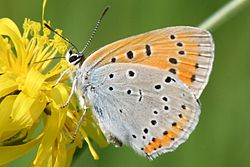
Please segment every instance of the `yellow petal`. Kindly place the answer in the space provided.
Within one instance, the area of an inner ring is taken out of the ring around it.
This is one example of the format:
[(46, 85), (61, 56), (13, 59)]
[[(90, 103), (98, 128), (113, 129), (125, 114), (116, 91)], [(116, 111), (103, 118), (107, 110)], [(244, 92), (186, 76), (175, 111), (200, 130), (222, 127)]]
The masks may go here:
[(92, 145), (90, 141), (87, 136), (87, 134), (84, 134), (84, 139), (87, 143), (90, 151), (92, 155), (95, 160), (99, 160), (99, 157)]
[[(16, 134), (16, 133), (25, 128), (30, 128), (33, 124), (39, 117), (46, 105), (46, 102), (42, 100), (39, 98), (35, 99), (27, 97), (22, 93), (18, 94), (20, 95), (13, 95), (5, 97), (0, 106), (0, 115), (1, 113), (0, 122), (0, 137), (1, 141)], [(19, 105), (20, 109), (19, 114), (18, 112), (13, 117), (13, 105), (14, 107), (16, 102), (23, 105)], [(21, 103), (23, 99), (24, 100), (23, 103)]]
[(7, 95), (12, 92), (18, 88), (18, 86), (13, 75), (14, 74), (7, 73), (6, 74), (0, 75), (0, 98)]
[(95, 160), (99, 160), (99, 157), (92, 145), (88, 137), (86, 132), (83, 130), (81, 132), (83, 137), (87, 144), (92, 155)]
[(32, 125), (38, 120), (45, 108), (47, 103), (45, 96), (41, 95), (42, 96), (38, 96), (35, 100), (30, 108), (29, 113), (27, 116), (27, 117), (30, 116), (30, 118), (32, 121)]
[(0, 24), (2, 24), (6, 25), (12, 29), (20, 38), (21, 36), (21, 34), (17, 26), (11, 19), (7, 18), (4, 18), (0, 19)]
[(48, 117), (44, 131), (43, 130), (44, 135), (43, 140), (42, 140), (38, 150), (37, 153), (35, 160), (33, 161), (33, 165), (36, 166), (40, 166), (43, 164), (47, 157), (52, 148), (54, 142), (59, 132), (58, 121), (59, 123), (60, 116), (60, 112), (58, 109), (52, 108), (51, 109), (51, 115)]
[(20, 157), (29, 151), (41, 141), (42, 135), (41, 135), (36, 138), (37, 139), (32, 140), (29, 142), (21, 145), (9, 146), (0, 146), (0, 165), (3, 165), (11, 161)]
[[(40, 115), (45, 106), (45, 101), (44, 97), (40, 94), (40, 90), (45, 78), (43, 75), (42, 75), (37, 71), (33, 69), (30, 69), (29, 73), (27, 75), (26, 79), (24, 83), (24, 90), (18, 95), (16, 100), (13, 106), (13, 108), (11, 116), (14, 120), (19, 122), (22, 126), (28, 127), (32, 126), (33, 123)], [(38, 109), (37, 111), (35, 110)], [(30, 112), (33, 111), (35, 112)]]
[(71, 144), (67, 149), (67, 158), (66, 162), (65, 167), (70, 167), (71, 165), (72, 159), (77, 146), (77, 144), (75, 143)]
[(20, 33), (17, 33), (15, 24), (14, 25), (9, 22), (5, 20), (2, 20), (0, 23), (0, 35), (5, 35), (9, 37), (10, 37), (10, 38), (14, 44), (18, 61), (19, 66), (19, 70), (22, 70), (23, 59), (24, 51), (24, 46), (22, 42), (22, 37), (21, 39)]
[(44, 137), (40, 145), (38, 150), (37, 155), (33, 163), (34, 166), (38, 166), (42, 164), (46, 160), (47, 156), (53, 145), (58, 135), (64, 124), (66, 117), (66, 109), (61, 109), (61, 107), (59, 107), (63, 105), (63, 102), (67, 96), (67, 92), (66, 90), (66, 95), (62, 92), (65, 88), (59, 84), (56, 88), (53, 89), (51, 95), (56, 98), (52, 98), (56, 101), (55, 102), (53, 101), (49, 106), (51, 111), (51, 115), (48, 117), (47, 118), (46, 125), (44, 131)]
[(64, 139), (62, 135), (61, 135), (56, 139), (58, 140), (57, 143), (57, 147), (53, 149), (55, 150), (53, 150), (55, 157), (55, 164), (54, 162), (53, 167), (60, 167), (65, 166), (66, 161), (68, 154), (67, 156), (66, 148), (66, 144)]
[(32, 124), (31, 116), (29, 112), (29, 111), (31, 107), (35, 101), (35, 98), (30, 97), (25, 94), (21, 92), (17, 97), (13, 105), (13, 109), (11, 114), (11, 118), (16, 122), (19, 122), (19, 124), (25, 127), (31, 126)]
[(21, 127), (20, 127), (18, 123), (14, 122), (13, 121), (10, 117), (10, 116), (12, 109), (13, 104), (16, 98), (15, 94), (10, 96), (6, 96), (8, 97), (4, 98), (0, 105), (0, 115), (1, 113), (0, 122), (0, 141), (3, 141), (14, 135), (19, 131), (23, 128)]
[(11, 69), (16, 68), (12, 66), (16, 64), (16, 59), (17, 59), (15, 54), (11, 49), (11, 44), (9, 43), (9, 39), (7, 38), (3, 38), (1, 35), (0, 37), (0, 68), (2, 72), (0, 72), (0, 73), (4, 73), (6, 71), (10, 69), (13, 70)]
[[(33, 124), (39, 117), (44, 109), (46, 105), (46, 101), (44, 96), (38, 96), (36, 99), (27, 97), (25, 94), (21, 93), (18, 95), (14, 95), (5, 97), (0, 106), (0, 115), (1, 113), (0, 122), (0, 141), (2, 141), (14, 135), (21, 130), (27, 127), (31, 127)], [(12, 107), (15, 103), (19, 103), (20, 111), (17, 111), (17, 114), (13, 116), (12, 113), (13, 110)]]
[(25, 93), (27, 95), (31, 97), (35, 97), (40, 93), (39, 90), (40, 90), (43, 83), (45, 79), (45, 78), (41, 73), (36, 70), (35, 69), (31, 68), (28, 73), (26, 77), (26, 79), (24, 85), (23, 93)]
[(10, 50), (10, 46), (7, 42), (7, 39), (4, 39), (1, 35), (0, 37), (0, 61), (1, 65), (0, 63), (0, 68), (3, 68), (5, 66), (9, 66), (8, 53), (9, 55), (8, 50)]
[(55, 102), (55, 103), (59, 105), (58, 107), (62, 107), (66, 102), (69, 96), (68, 91), (66, 89), (66, 85), (61, 83), (59, 83), (50, 93), (51, 100), (52, 98)]

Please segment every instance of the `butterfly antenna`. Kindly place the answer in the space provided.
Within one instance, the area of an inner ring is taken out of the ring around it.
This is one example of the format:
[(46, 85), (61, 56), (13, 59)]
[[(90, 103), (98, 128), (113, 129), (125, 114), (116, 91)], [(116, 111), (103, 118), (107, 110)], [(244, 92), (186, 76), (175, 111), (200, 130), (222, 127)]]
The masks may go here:
[(85, 45), (82, 51), (80, 52), (82, 53), (86, 50), (89, 45), (94, 37), (96, 33), (103, 18), (110, 7), (108, 6), (107, 6), (102, 13), (96, 24), (96, 25), (89, 39)]
[(47, 59), (35, 62), (33, 63), (39, 63), (44, 62), (50, 60), (59, 59), (64, 58), (66, 57), (54, 57), (52, 58), (47, 58)]
[(75, 50), (76, 49), (77, 52), (79, 53), (79, 52), (76, 46), (66, 38), (64, 37), (53, 29), (53, 28), (48, 25), (49, 24), (44, 23), (44, 26), (59, 36), (72, 46)]

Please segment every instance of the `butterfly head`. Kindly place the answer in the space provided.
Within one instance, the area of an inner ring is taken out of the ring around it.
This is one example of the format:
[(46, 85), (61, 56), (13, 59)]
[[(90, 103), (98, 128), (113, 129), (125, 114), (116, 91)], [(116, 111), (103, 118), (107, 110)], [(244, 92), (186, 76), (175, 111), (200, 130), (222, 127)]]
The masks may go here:
[(69, 64), (71, 64), (75, 66), (79, 64), (81, 64), (84, 59), (84, 54), (81, 52), (79, 52), (72, 48), (70, 48), (67, 52), (65, 56), (66, 60)]

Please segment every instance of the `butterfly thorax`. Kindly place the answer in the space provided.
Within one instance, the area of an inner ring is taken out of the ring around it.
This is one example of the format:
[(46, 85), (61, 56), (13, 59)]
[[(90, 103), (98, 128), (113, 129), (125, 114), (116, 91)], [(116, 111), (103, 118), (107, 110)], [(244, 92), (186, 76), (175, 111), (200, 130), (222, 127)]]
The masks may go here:
[(75, 76), (77, 81), (76, 84), (76, 88), (77, 94), (81, 96), (81, 98), (84, 98), (86, 102), (88, 102), (90, 98), (88, 96), (90, 92), (90, 91), (94, 89), (89, 80), (89, 76), (87, 72), (83, 72), (79, 67), (75, 72)]

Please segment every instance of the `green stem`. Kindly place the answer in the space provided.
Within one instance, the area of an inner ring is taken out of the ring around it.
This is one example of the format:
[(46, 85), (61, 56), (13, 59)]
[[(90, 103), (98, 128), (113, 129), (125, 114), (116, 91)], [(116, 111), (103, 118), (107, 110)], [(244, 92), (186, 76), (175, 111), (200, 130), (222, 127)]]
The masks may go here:
[(210, 31), (214, 29), (220, 25), (224, 22), (231, 16), (241, 9), (241, 8), (246, 7), (248, 2), (250, 2), (249, 0), (233, 0), (231, 1), (230, 1), (220, 9), (203, 22), (199, 25), (199, 27), (205, 29), (210, 30)]

